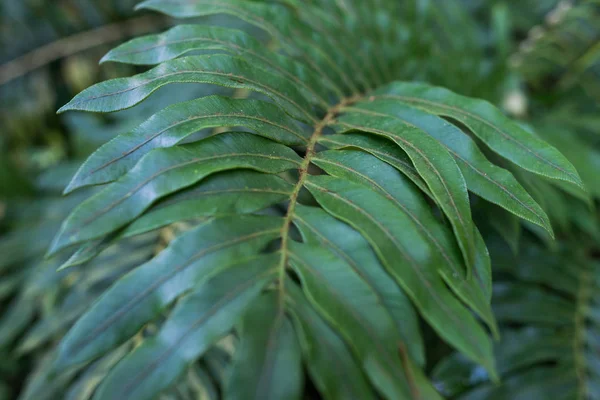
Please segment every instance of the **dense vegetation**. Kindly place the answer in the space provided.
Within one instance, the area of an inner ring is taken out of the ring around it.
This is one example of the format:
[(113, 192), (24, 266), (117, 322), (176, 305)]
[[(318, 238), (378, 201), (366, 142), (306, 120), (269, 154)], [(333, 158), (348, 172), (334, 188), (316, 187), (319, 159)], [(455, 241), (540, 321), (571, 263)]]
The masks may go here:
[[(3, 3), (2, 112), (4, 135), (0, 141), (0, 301), (1, 398), (44, 399), (185, 399), (200, 398), (313, 399), (600, 399), (600, 265), (597, 260), (600, 233), (595, 201), (599, 197), (600, 1), (527, 1), (407, 0), (264, 0), (146, 0), (137, 6), (140, 17), (119, 2)], [(107, 44), (134, 36), (102, 57), (100, 67), (93, 65)], [(22, 27), (34, 40), (14, 40)]]

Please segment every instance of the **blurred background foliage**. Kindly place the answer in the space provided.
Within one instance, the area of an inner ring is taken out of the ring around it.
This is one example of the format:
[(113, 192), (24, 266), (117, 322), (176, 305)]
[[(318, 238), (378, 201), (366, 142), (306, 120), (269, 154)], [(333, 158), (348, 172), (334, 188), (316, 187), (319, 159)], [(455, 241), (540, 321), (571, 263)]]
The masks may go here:
[[(494, 264), (495, 292), (493, 305), (503, 329), (496, 356), (504, 383), (492, 386), (484, 372), (453, 353), (431, 333), (428, 337), (430, 371), (442, 393), (450, 398), (491, 399), (600, 398), (600, 223), (596, 210), (600, 186), (600, 1), (519, 0), (405, 0), (408, 6), (405, 16), (391, 16), (406, 25), (406, 42), (396, 50), (404, 54), (403, 72), (406, 80), (422, 80), (501, 105), (506, 112), (559, 148), (576, 166), (594, 200), (567, 187), (559, 188), (519, 172), (517, 178), (531, 191), (550, 217), (558, 240), (553, 240), (534, 225), (521, 222), (496, 206), (474, 198), (474, 211), (486, 209), (485, 234)], [(100, 257), (64, 271), (55, 271), (70, 255), (44, 259), (45, 250), (67, 212), (94, 191), (93, 187), (64, 199), (60, 194), (82, 160), (101, 144), (144, 120), (166, 104), (194, 97), (194, 93), (217, 90), (203, 85), (165, 89), (138, 108), (107, 115), (69, 113), (58, 116), (54, 112), (81, 90), (100, 80), (134, 74), (136, 67), (110, 63), (99, 66), (98, 61), (114, 45), (130, 37), (167, 28), (172, 22), (159, 16), (132, 12), (136, 0), (1, 0), (0, 9), (0, 255), (0, 399), (88, 399), (106, 371), (120, 359), (136, 340), (88, 366), (56, 376), (49, 376), (46, 368), (58, 341), (75, 320), (117, 277), (156, 254), (183, 226), (170, 226), (106, 246)], [(161, 397), (167, 399), (217, 398), (234, 342), (227, 342), (193, 366), (181, 384)], [(215, 24), (231, 24), (230, 19), (216, 20)]]

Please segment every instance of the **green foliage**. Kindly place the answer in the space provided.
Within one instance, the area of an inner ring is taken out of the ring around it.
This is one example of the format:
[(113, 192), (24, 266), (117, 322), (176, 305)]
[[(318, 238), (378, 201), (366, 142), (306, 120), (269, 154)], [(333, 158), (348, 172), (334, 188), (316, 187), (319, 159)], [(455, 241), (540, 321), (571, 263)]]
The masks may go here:
[[(538, 184), (546, 209), (562, 241), (552, 244), (552, 252), (527, 236), (519, 240), (519, 254), (510, 254), (505, 243), (492, 235), (486, 235), (494, 269), (494, 314), (499, 322), (502, 340), (496, 344), (494, 352), (502, 382), (499, 386), (492, 383), (486, 373), (458, 353), (452, 354), (438, 364), (433, 373), (437, 388), (447, 397), (459, 399), (600, 399), (600, 392), (598, 348), (599, 326), (597, 313), (600, 266), (598, 262), (599, 222), (595, 204), (588, 204), (566, 194)], [(549, 14), (544, 27), (535, 27), (512, 61), (519, 72), (537, 88), (532, 98), (535, 109), (532, 121), (543, 132), (546, 139), (555, 145), (573, 162), (593, 197), (598, 198), (598, 148), (596, 115), (598, 109), (596, 88), (599, 82), (594, 73), (596, 60), (594, 55), (600, 28), (597, 22), (598, 1), (584, 1), (574, 6), (563, 2)]]
[[(3, 298), (14, 297), (0, 324), (0, 348), (8, 348), (23, 331), (16, 353), (35, 358), (36, 370), (29, 378), (21, 398), (124, 399), (174, 398), (291, 399), (320, 397), (328, 399), (547, 398), (600, 398), (596, 353), (597, 263), (594, 259), (599, 234), (594, 199), (600, 193), (596, 176), (599, 159), (594, 99), (574, 85), (560, 85), (528, 94), (532, 109), (510, 103), (522, 98), (525, 84), (550, 73), (540, 67), (508, 69), (505, 61), (513, 46), (511, 21), (519, 29), (538, 17), (535, 10), (516, 18), (506, 4), (448, 1), (146, 0), (137, 7), (189, 20), (162, 33), (136, 38), (109, 52), (101, 61), (130, 65), (139, 74), (98, 83), (77, 95), (59, 110), (111, 113), (118, 135), (95, 150), (64, 185), (56, 176), (72, 172), (55, 168), (32, 189), (47, 196), (33, 219), (12, 207), (7, 222), (10, 232), (0, 245), (10, 256), (1, 261)], [(73, 113), (74, 126), (89, 133), (87, 116)], [(502, 99), (507, 110), (528, 120), (515, 122), (496, 106)], [(472, 15), (484, 13), (492, 27), (481, 26)], [(588, 1), (579, 7), (594, 11), (598, 2)], [(431, 371), (440, 358), (436, 346), (449, 355)], [(64, 186), (65, 199), (55, 197)], [(573, 9), (577, 19), (588, 15)]]
[(570, 243), (557, 254), (549, 254), (534, 243), (524, 243), (526, 248), (519, 257), (506, 257), (507, 250), (497, 243), (497, 251), (492, 251), (492, 255), (498, 262), (494, 267), (499, 277), (494, 284), (494, 312), (502, 327), (502, 340), (495, 347), (499, 373), (505, 377), (499, 387), (486, 380), (486, 374), (456, 353), (437, 365), (434, 375), (443, 393), (449, 397), (463, 399), (594, 399), (600, 398), (600, 375), (598, 351), (599, 324), (598, 315), (598, 291), (600, 266), (597, 261), (586, 255), (580, 244)]

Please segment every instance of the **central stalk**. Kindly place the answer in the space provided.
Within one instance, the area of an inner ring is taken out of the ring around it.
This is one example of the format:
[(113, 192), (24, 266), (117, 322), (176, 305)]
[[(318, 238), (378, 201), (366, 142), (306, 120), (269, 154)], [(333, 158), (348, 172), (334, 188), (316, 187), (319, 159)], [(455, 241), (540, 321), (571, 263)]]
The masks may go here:
[(363, 96), (356, 96), (345, 98), (336, 105), (329, 108), (323, 119), (317, 123), (307, 145), (306, 152), (299, 170), (299, 175), (298, 180), (293, 190), (281, 230), (281, 256), (279, 266), (279, 275), (278, 284), (280, 296), (279, 297), (280, 305), (283, 302), (284, 286), (286, 266), (288, 261), (288, 251), (289, 233), (299, 194), (307, 178), (309, 166), (316, 151), (315, 149), (324, 129), (335, 119), (340, 110), (344, 107), (359, 101)]

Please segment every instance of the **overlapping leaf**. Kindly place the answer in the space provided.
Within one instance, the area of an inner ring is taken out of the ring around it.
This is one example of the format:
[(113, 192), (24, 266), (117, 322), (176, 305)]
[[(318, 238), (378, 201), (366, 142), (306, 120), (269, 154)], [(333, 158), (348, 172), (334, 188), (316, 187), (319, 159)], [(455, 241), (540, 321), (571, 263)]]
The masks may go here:
[[(235, 97), (204, 97), (167, 107), (134, 129), (103, 146), (82, 166), (66, 191), (89, 185), (107, 184), (100, 192), (77, 207), (64, 223), (51, 249), (55, 253), (75, 244), (82, 246), (65, 265), (81, 264), (95, 257), (109, 244), (182, 221), (201, 223), (173, 241), (158, 256), (121, 278), (81, 318), (62, 343), (55, 369), (92, 361), (133, 337), (143, 326), (165, 317), (165, 322), (110, 372), (96, 393), (96, 398), (149, 398), (175, 384), (220, 339), (234, 331), (240, 339), (231, 362), (231, 373), (223, 383), (225, 398), (302, 398), (304, 379), (302, 361), (317, 389), (327, 398), (439, 399), (439, 395), (422, 372), (426, 363), (417, 311), (442, 339), (496, 376), (490, 336), (477, 317), (495, 334), (496, 323), (490, 307), (491, 279), (489, 255), (472, 217), (470, 191), (551, 232), (550, 223), (542, 208), (510, 173), (493, 163), (459, 125), (439, 117), (448, 117), (468, 127), (484, 145), (529, 172), (577, 185), (581, 183), (573, 167), (550, 145), (516, 125), (489, 104), (424, 84), (402, 83), (398, 40), (406, 36), (401, 25), (390, 18), (405, 8), (388, 0), (371, 7), (359, 1), (285, 2), (149, 0), (139, 6), (179, 17), (200, 17), (226, 13), (262, 30), (263, 42), (240, 30), (185, 24), (161, 34), (135, 39), (110, 52), (103, 60), (157, 66), (138, 75), (100, 83), (82, 92), (61, 110), (109, 112), (135, 106), (164, 85), (204, 83), (236, 89)], [(330, 358), (344, 364), (334, 370), (325, 363)], [(198, 140), (197, 131), (216, 128)]]

